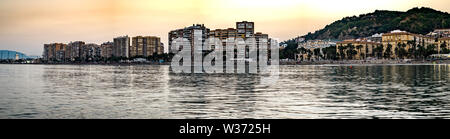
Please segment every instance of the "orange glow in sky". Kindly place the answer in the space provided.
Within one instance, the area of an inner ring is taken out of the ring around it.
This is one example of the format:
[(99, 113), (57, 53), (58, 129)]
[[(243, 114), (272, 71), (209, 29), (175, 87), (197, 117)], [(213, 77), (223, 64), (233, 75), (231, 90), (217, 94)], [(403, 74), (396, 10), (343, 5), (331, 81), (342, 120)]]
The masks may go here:
[(43, 43), (60, 42), (66, 43), (79, 40), (87, 42), (100, 44), (107, 41), (112, 41), (113, 37), (125, 35), (133, 36), (142, 35), (160, 36), (167, 52), (167, 37), (170, 30), (181, 28), (197, 23), (204, 24), (210, 29), (235, 27), (235, 21), (253, 21), (257, 32), (267, 33), (270, 37), (285, 40), (320, 29), (329, 24), (344, 17), (368, 13), (378, 10), (388, 10), (405, 11), (414, 7), (429, 7), (446, 12), (450, 12), (450, 0), (317, 0), (0, 0), (0, 49), (15, 50), (31, 55), (42, 55)]

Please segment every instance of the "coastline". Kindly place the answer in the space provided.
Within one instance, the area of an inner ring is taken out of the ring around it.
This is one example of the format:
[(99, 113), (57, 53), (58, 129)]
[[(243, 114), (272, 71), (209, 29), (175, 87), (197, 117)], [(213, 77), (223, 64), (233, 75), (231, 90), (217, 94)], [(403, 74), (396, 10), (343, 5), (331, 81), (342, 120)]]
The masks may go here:
[[(450, 60), (432, 60), (434, 61), (428, 60), (345, 60), (335, 61), (327, 60), (324, 60), (320, 61), (280, 61), (279, 65), (400, 65), (423, 65), (446, 64), (450, 64)], [(160, 63), (156, 62), (152, 62), (150, 63), (0, 63), (1, 64), (7, 64), (28, 65), (100, 65), (121, 66), (145, 65), (169, 65), (172, 63), (168, 62)]]
[(428, 64), (450, 64), (450, 60), (400, 60), (346, 60), (334, 61), (325, 60), (321, 61), (300, 61), (302, 62), (294, 61), (280, 61), (280, 65), (391, 65), (395, 64), (396, 65), (400, 64), (405, 65), (421, 65)]

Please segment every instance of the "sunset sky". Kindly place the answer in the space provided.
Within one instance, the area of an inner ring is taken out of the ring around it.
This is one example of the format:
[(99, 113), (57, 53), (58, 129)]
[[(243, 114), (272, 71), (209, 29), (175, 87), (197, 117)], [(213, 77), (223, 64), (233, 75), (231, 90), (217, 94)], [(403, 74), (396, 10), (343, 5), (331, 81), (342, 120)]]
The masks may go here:
[(14, 50), (30, 55), (42, 55), (43, 43), (61, 42), (66, 43), (79, 40), (87, 42), (100, 44), (107, 41), (112, 41), (113, 37), (125, 35), (133, 36), (140, 35), (160, 36), (167, 52), (168, 31), (198, 23), (203, 24), (211, 29), (235, 27), (235, 21), (253, 21), (257, 32), (267, 33), (270, 37), (285, 40), (320, 29), (329, 24), (344, 17), (373, 12), (377, 9), (382, 10), (390, 10), (405, 11), (414, 7), (429, 7), (446, 12), (450, 12), (450, 0), (327, 0), (0, 0), (0, 50)]

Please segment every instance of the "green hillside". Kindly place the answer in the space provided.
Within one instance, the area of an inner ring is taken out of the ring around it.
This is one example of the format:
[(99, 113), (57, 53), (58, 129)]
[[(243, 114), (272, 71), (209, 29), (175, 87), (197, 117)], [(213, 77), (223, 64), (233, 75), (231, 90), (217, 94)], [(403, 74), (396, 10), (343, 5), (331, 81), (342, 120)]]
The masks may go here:
[(414, 8), (405, 12), (377, 10), (373, 13), (363, 14), (358, 16), (346, 17), (340, 20), (336, 21), (322, 29), (317, 31), (313, 33), (309, 33), (303, 37), (308, 40), (313, 39), (350, 39), (362, 37), (366, 37), (372, 35), (376, 33), (385, 33), (397, 29), (419, 34), (426, 34), (438, 28), (450, 28), (450, 14), (429, 8)]

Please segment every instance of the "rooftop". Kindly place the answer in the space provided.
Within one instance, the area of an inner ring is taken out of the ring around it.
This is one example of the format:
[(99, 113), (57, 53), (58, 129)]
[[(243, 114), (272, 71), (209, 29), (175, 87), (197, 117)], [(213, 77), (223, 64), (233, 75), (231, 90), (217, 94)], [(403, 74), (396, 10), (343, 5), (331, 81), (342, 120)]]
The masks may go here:
[(349, 40), (346, 40), (342, 41), (336, 43), (338, 44), (345, 44), (354, 43), (369, 44), (380, 44), (380, 43), (365, 39), (347, 39)]

